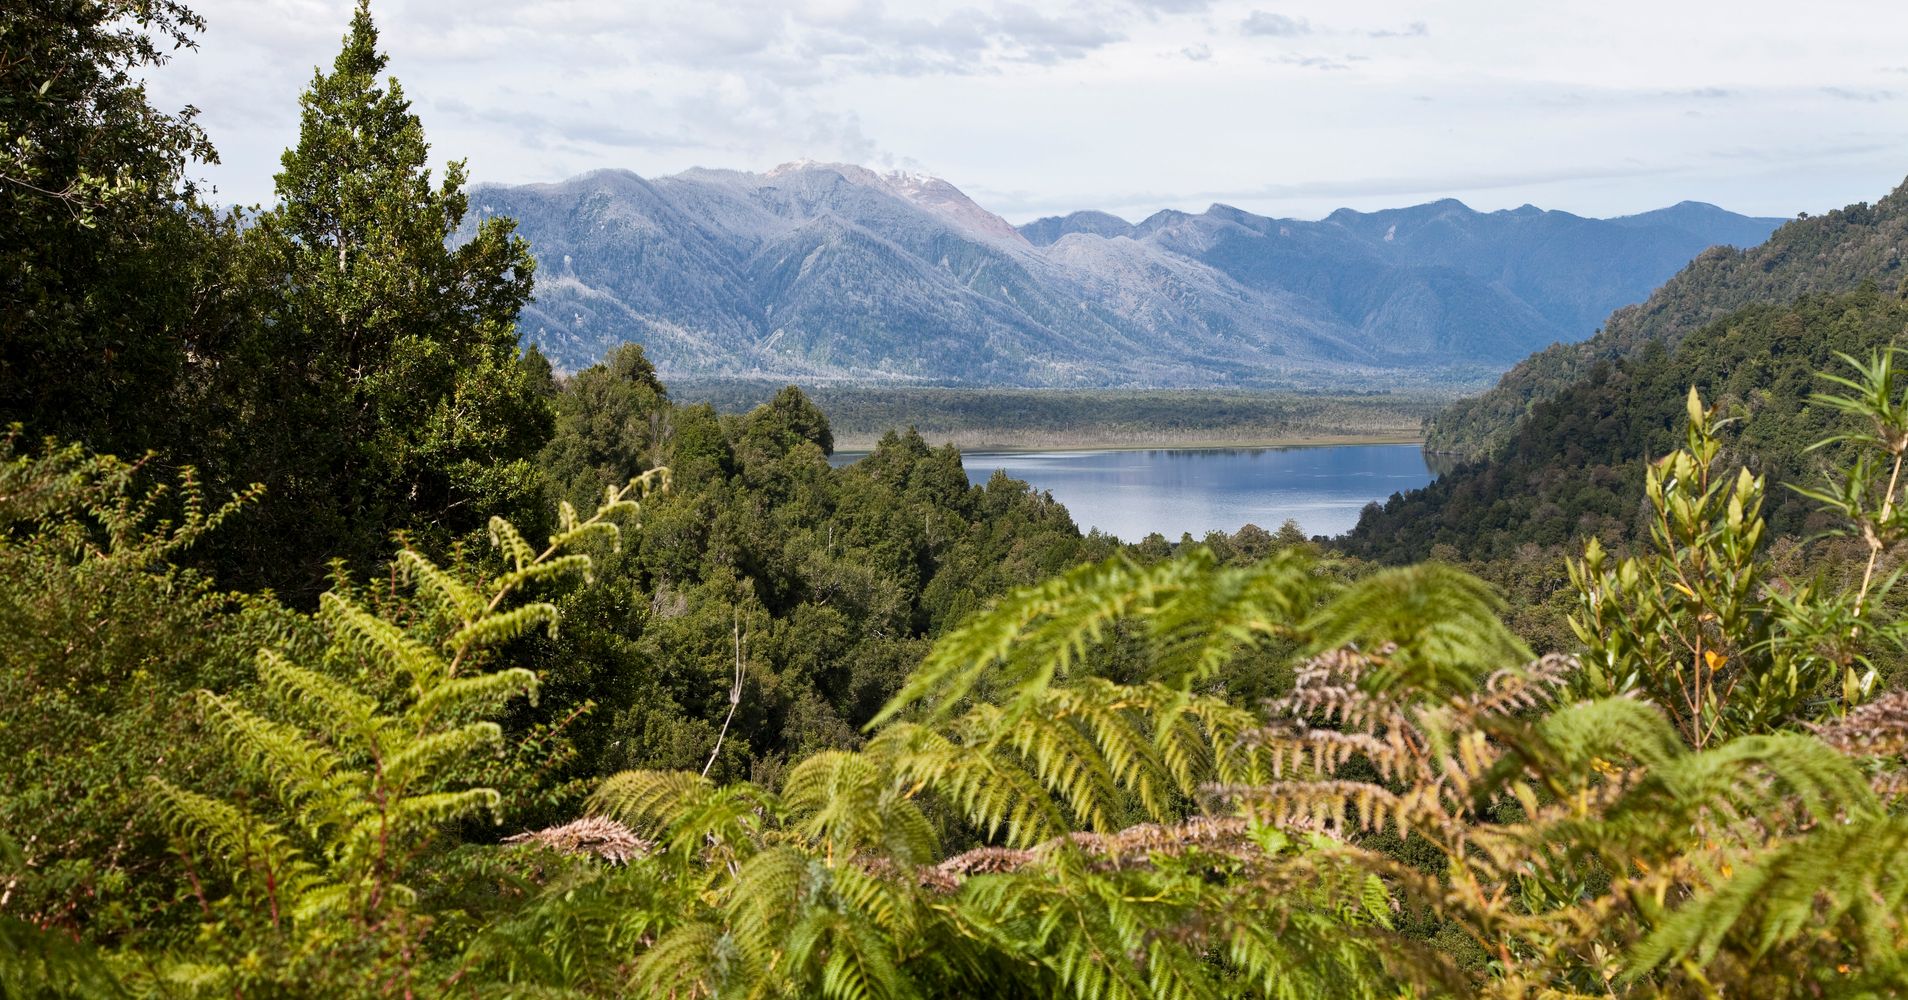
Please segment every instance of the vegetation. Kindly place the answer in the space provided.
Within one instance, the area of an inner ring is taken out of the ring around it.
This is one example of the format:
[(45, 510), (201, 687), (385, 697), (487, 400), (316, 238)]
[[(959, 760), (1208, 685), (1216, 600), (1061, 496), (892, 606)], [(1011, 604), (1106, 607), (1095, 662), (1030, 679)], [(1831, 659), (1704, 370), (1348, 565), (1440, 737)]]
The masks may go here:
[(1769, 523), (1777, 536), (1810, 537), (1827, 526), (1817, 501), (1795, 490), (1819, 488), (1824, 469), (1842, 465), (1850, 456), (1839, 444), (1817, 451), (1811, 445), (1840, 428), (1843, 412), (1822, 402), (1818, 391), (1831, 387), (1819, 373), (1846, 374), (1840, 355), (1864, 357), (1899, 340), (1908, 325), (1908, 301), (1870, 286), (1845, 295), (1805, 297), (1790, 304), (1752, 306), (1693, 333), (1674, 351), (1654, 346), (1633, 359), (1604, 364), (1545, 404), (1540, 402), (1499, 456), (1460, 466), (1421, 490), (1395, 497), (1366, 513), (1342, 544), (1348, 552), (1391, 563), (1418, 560), (1454, 551), (1479, 560), (1511, 558), (1525, 545), (1552, 549), (1594, 536), (1607, 549), (1627, 548), (1648, 536), (1651, 526), (1639, 515), (1636, 498), (1643, 492), (1645, 462), (1676, 447), (1691, 385), (1712, 402), (1727, 425), (1720, 442), (1728, 462), (1749, 467), (1771, 484), (1767, 496)]
[[(114, 225), (188, 228), (215, 251), (204, 292), (228, 340), (159, 339), (175, 362), (102, 371), (30, 368), (47, 386), (0, 403), (17, 428), (0, 439), (0, 744), (14, 777), (0, 792), (0, 996), (1533, 997), (1894, 996), (1908, 990), (1908, 697), (1894, 681), (1905, 639), (1899, 589), (1908, 404), (1894, 343), (1902, 302), (1876, 288), (1749, 311), (1574, 389), (1519, 436), (1540, 499), (1597, 455), (1596, 490), (1630, 490), (1586, 545), (1548, 570), (1569, 631), (1532, 629), (1527, 580), (1502, 592), (1445, 560), (1382, 566), (1264, 530), (1127, 547), (1080, 533), (1058, 504), (1004, 477), (971, 487), (956, 451), (897, 431), (852, 466), (830, 466), (836, 431), (815, 402), (791, 387), (741, 414), (675, 402), (635, 345), (559, 382), (509, 340), (524, 258), (501, 221), (454, 248), (459, 175), (428, 183), (419, 126), (382, 70), (362, 5), (334, 71), (315, 79), (277, 205), (246, 228), (195, 207), (182, 187)], [(121, 101), (144, 36), (192, 27), (183, 9), (80, 3), (40, 9)], [(148, 439), (67, 408), (96, 389), (171, 408)], [(112, 204), (98, 186), (37, 176), (6, 208)], [(86, 344), (85, 289), (49, 282), (31, 294)], [(245, 394), (218, 389), (247, 374), (291, 379)], [(39, 84), (6, 77), (7, 101), (30, 101)], [(256, 442), (225, 431), (237, 405)], [(299, 421), (336, 420), (335, 441)]]
[[(1141, 391), (921, 388), (903, 389), (858, 386), (811, 389), (811, 399), (828, 414), (839, 448), (866, 451), (888, 431), (915, 427), (927, 440), (954, 444), (964, 449), (1019, 448), (1258, 445), (1364, 441), (1402, 442), (1417, 441), (1423, 420), (1449, 397), (1435, 392), (1340, 394), (1178, 390)], [(676, 387), (681, 398), (709, 403), (722, 412), (741, 412), (769, 400), (781, 385), (745, 382), (692, 382)]]

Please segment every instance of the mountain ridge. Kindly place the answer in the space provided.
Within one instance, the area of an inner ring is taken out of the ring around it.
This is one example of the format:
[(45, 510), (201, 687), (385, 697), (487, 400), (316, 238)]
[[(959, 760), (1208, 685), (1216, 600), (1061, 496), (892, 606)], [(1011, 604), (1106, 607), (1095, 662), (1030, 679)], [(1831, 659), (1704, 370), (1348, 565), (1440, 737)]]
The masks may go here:
[[(1490, 456), (1511, 442), (1531, 408), (1554, 397), (1603, 362), (1635, 357), (1654, 343), (1673, 349), (1687, 334), (1740, 308), (1760, 303), (1785, 303), (1805, 294), (1850, 292), (1866, 281), (1902, 283), (1902, 249), (1908, 246), (1908, 184), (1908, 179), (1874, 203), (1861, 202), (1822, 214), (1787, 221), (1760, 244), (1740, 249), (1713, 247), (1697, 255), (1645, 299), (1612, 311), (1593, 337), (1577, 342), (1561, 342), (1518, 362), (1484, 393), (1456, 402), (1427, 423), (1427, 449), (1473, 459)], [(1686, 202), (1658, 212), (1690, 214)]]
[(1707, 207), (1621, 222), (1536, 210), (1477, 213), (1454, 199), (1380, 213), (1337, 212), (1323, 221), (1272, 219), (1219, 203), (1198, 214), (1163, 209), (1136, 223), (1098, 211), (1012, 226), (940, 177), (798, 161), (761, 173), (701, 168), (652, 179), (609, 168), (548, 184), (474, 187), (469, 227), (490, 214), (514, 217), (539, 260), (537, 296), (519, 326), (562, 370), (579, 370), (623, 341), (638, 340), (668, 377), (774, 377), (799, 381), (1018, 386), (1343, 388), (1479, 380), (1552, 341), (1591, 333), (1582, 316), (1635, 300), (1722, 233), (1737, 236), (1766, 222)]

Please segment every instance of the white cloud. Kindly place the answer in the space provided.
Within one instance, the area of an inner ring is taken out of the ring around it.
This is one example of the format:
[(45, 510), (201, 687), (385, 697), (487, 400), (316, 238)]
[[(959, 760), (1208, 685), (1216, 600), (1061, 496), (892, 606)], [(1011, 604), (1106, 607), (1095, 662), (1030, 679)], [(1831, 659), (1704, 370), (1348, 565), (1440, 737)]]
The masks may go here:
[[(373, 0), (386, 46), (439, 154), (468, 158), (478, 180), (543, 181), (609, 165), (655, 176), (698, 165), (760, 169), (797, 157), (925, 166), (1015, 217), (1093, 206), (1140, 215), (1161, 207), (1200, 209), (1211, 199), (1278, 214), (1319, 215), (1342, 203), (1367, 208), (1418, 198), (1459, 195), (1484, 208), (1530, 202), (1600, 215), (1634, 211), (1690, 197), (1782, 216), (1876, 197), (1908, 172), (1908, 108), (1898, 43), (1908, 35), (1908, 6), (1857, 0), (1820, 0), (1801, 14), (1786, 0), (1611, 1), (1590, 7), (1457, 0), (1427, 8), (1404, 0), (872, 0), (459, 0)], [(267, 199), (279, 152), (296, 137), (297, 97), (316, 65), (329, 64), (349, 19), (351, 0), (196, 0), (210, 27), (201, 44), (153, 76), (158, 101), (199, 106), (225, 162), (207, 172), (229, 200)]]
[(1295, 37), (1310, 34), (1312, 30), (1310, 23), (1302, 18), (1295, 18), (1284, 14), (1263, 10), (1252, 10), (1241, 24), (1242, 30), (1248, 35), (1280, 37)]

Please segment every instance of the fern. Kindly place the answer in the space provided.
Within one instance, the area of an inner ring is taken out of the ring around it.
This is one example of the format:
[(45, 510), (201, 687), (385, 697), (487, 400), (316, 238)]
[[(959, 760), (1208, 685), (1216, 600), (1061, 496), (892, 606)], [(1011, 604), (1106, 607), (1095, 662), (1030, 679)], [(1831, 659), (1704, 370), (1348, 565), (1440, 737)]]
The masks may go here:
[(533, 627), (553, 624), (555, 611), (545, 602), (505, 606), (526, 584), (581, 574), (588, 560), (560, 553), (564, 541), (616, 529), (607, 519), (631, 509), (628, 498), (667, 481), (660, 472), (614, 492), (590, 521), (566, 518), (565, 531), (541, 551), (532, 550), (513, 527), (494, 521), (491, 534), (511, 569), (485, 584), (460, 580), (408, 549), (397, 561), (430, 621), (445, 623), (438, 639), (416, 633), (336, 592), (324, 595), (317, 618), (331, 636), (331, 661), (373, 665), (372, 679), (395, 680), (388, 696), (345, 680), (333, 668), (298, 664), (277, 649), (259, 652), (260, 706), (209, 693), (199, 695), (208, 724), (261, 782), (278, 808), (270, 812), (219, 800), (153, 779), (162, 810), (188, 852), (222, 868), (235, 894), (219, 902), (262, 910), (291, 965), (275, 970), (252, 961), (238, 966), (194, 965), (189, 977), (229, 990), (274, 989), (297, 978), (296, 963), (319, 960), (361, 967), (364, 983), (409, 981), (418, 974), (419, 943), (430, 922), (415, 911), (420, 892), (409, 882), (431, 840), (457, 822), (499, 818), (500, 794), (459, 780), (476, 762), (501, 750), (502, 729), (488, 719), (514, 699), (535, 696), (537, 676), (523, 668), (484, 669), (492, 652)]

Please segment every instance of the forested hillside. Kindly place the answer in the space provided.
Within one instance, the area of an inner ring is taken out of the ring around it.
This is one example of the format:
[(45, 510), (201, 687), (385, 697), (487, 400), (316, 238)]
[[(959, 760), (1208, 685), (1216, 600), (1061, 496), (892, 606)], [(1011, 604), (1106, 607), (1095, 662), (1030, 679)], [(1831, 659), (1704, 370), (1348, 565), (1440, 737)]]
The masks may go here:
[(1808, 450), (1838, 426), (1840, 413), (1811, 402), (1817, 394), (1833, 388), (1819, 373), (1845, 373), (1839, 354), (1863, 358), (1908, 337), (1908, 301), (1871, 283), (1851, 294), (1806, 296), (1789, 305), (1754, 305), (1689, 333), (1674, 349), (1652, 341), (1631, 357), (1599, 363), (1552, 398), (1538, 403), (1495, 457), (1459, 466), (1428, 486), (1367, 509), (1356, 528), (1339, 542), (1346, 551), (1388, 563), (1429, 559), (1436, 549), (1478, 560), (1508, 557), (1527, 544), (1555, 548), (1595, 537), (1611, 547), (1628, 547), (1648, 536), (1649, 525), (1638, 503), (1646, 460), (1671, 450), (1681, 436), (1686, 394), (1693, 385), (1733, 423), (1723, 433), (1726, 459), (1766, 477), (1773, 486), (1766, 513), (1774, 533), (1803, 538), (1822, 529), (1810, 516), (1818, 504), (1793, 490), (1819, 488), (1822, 470), (1840, 465), (1840, 452)]
[(1063, 507), (1004, 475), (971, 488), (954, 447), (930, 449), (917, 434), (888, 434), (869, 455), (845, 468), (831, 468), (829, 420), (792, 386), (741, 416), (720, 416), (708, 405), (674, 406), (637, 345), (629, 345), (567, 381), (556, 399), (557, 431), (543, 455), (553, 499), (584, 509), (635, 469), (668, 467), (672, 487), (645, 504), (643, 532), (621, 552), (596, 554), (596, 583), (561, 605), (567, 626), (534, 655), (555, 665), (533, 718), (555, 722), (594, 698), (595, 708), (568, 729), (589, 775), (638, 766), (703, 767), (723, 722), (738, 665), (743, 672), (738, 707), (712, 775), (741, 778), (805, 752), (854, 745), (860, 727), (897, 689), (931, 640), (993, 597), (1114, 551), (1111, 538), (1084, 538)]
[(1741, 250), (1719, 247), (1704, 252), (1641, 303), (1615, 310), (1594, 337), (1582, 342), (1554, 345), (1518, 363), (1488, 392), (1456, 403), (1434, 416), (1426, 425), (1426, 448), (1431, 451), (1472, 458), (1493, 454), (1513, 438), (1526, 413), (1586, 376), (1598, 363), (1632, 357), (1657, 344), (1673, 349), (1688, 334), (1743, 307), (1759, 303), (1785, 303), (1802, 295), (1847, 292), (1869, 280), (1890, 291), (1906, 280), (1901, 260), (1908, 241), (1908, 182), (1874, 204), (1860, 203), (1819, 216), (1800, 218), (1781, 227), (1764, 244)]

